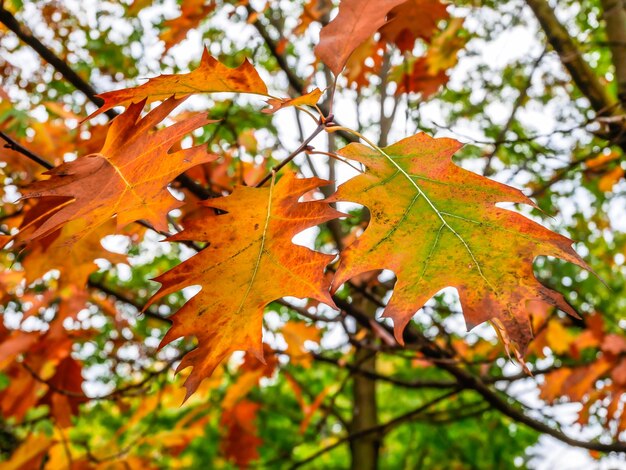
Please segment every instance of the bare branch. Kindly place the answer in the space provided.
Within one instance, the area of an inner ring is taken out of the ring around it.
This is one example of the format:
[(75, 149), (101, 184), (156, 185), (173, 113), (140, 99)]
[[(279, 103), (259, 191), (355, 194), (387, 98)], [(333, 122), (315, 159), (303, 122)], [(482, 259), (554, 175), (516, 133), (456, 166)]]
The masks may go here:
[(0, 137), (6, 142), (4, 148), (10, 149), (17, 152), (22, 154), (31, 160), (37, 163), (45, 168), (49, 170), (55, 167), (49, 162), (45, 159), (32, 152), (17, 142), (9, 136), (3, 132), (0, 132)]
[[(68, 66), (68, 64), (62, 60), (52, 51), (22, 26), (12, 14), (3, 7), (0, 2), (0, 22), (19, 37), (22, 41), (34, 49), (40, 57), (50, 64), (66, 78), (69, 82), (86, 95), (89, 100), (99, 107), (102, 105), (103, 101), (98, 97), (95, 89)], [(118, 114), (113, 110), (109, 110), (105, 113), (110, 119), (114, 118)]]
[(610, 47), (614, 66), (618, 92), (618, 97), (621, 103), (622, 107), (626, 108), (626, 3), (622, 0), (601, 0), (602, 7), (604, 11), (603, 14), (606, 24), (606, 33), (609, 40), (608, 42)]

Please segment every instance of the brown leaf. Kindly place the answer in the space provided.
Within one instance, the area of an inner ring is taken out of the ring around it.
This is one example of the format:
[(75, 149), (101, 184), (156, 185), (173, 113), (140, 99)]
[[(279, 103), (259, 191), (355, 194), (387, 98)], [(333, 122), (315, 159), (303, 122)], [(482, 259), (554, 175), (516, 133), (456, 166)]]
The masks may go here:
[(411, 66), (410, 62), (396, 66), (390, 73), (390, 79), (397, 83), (396, 95), (404, 93), (419, 93), (423, 99), (427, 99), (434, 94), (444, 85), (448, 82), (449, 78), (443, 69), (434, 74), (429, 71), (428, 61), (427, 56), (416, 59)]
[(170, 98), (141, 119), (140, 115), (144, 102), (131, 105), (127, 111), (113, 120), (104, 146), (99, 153), (82, 157), (46, 172), (50, 179), (33, 183), (23, 190), (24, 198), (36, 198), (44, 200), (30, 211), (16, 239), (20, 243), (41, 239), (69, 223), (73, 223), (72, 233), (66, 233), (63, 243), (70, 246), (91, 233), (116, 215), (118, 228), (140, 219), (147, 220), (158, 230), (167, 230), (166, 213), (182, 204), (169, 193), (166, 187), (177, 176), (195, 165), (214, 160), (215, 156), (207, 153), (205, 146), (199, 146), (168, 153), (186, 134), (213, 121), (200, 114), (161, 130), (153, 130), (154, 126), (163, 120), (183, 99)]
[(391, 9), (401, 4), (404, 0), (342, 0), (339, 6), (339, 11), (337, 16), (320, 31), (320, 43), (315, 47), (315, 53), (329, 68), (336, 76), (340, 74), (350, 56), (360, 44), (364, 42), (385, 24), (386, 16)]
[(383, 26), (380, 30), (382, 37), (389, 42), (395, 43), (402, 52), (409, 51), (413, 49), (416, 40), (419, 38), (429, 42), (436, 31), (439, 20), (448, 19), (447, 6), (439, 0), (408, 0), (403, 3), (393, 8), (389, 14), (389, 22)]
[(262, 445), (263, 441), (258, 436), (255, 421), (260, 405), (247, 400), (243, 400), (238, 403), (231, 409), (224, 412), (221, 419), (221, 425), (226, 428), (226, 435), (222, 437), (221, 446), (222, 451), (226, 457), (237, 465), (238, 469), (246, 469), (251, 462), (259, 458), (258, 448)]

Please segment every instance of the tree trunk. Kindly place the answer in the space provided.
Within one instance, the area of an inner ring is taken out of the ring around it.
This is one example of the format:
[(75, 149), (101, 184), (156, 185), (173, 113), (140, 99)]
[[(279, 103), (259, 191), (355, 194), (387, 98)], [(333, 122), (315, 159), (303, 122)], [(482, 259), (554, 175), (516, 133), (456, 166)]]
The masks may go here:
[[(378, 424), (376, 393), (376, 381), (359, 374), (355, 374), (353, 385), (353, 414), (351, 426), (351, 434), (374, 427)], [(352, 458), (351, 470), (374, 470), (378, 468), (378, 458), (381, 441), (379, 434), (373, 433), (350, 441), (350, 446)], [(361, 348), (356, 351), (355, 359), (360, 369), (375, 372), (376, 357), (374, 352)]]

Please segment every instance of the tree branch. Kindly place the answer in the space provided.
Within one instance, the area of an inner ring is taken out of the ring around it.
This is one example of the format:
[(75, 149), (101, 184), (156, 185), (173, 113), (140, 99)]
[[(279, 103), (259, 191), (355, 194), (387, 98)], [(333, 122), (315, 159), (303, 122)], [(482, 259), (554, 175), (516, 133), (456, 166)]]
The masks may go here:
[(301, 143), (299, 147), (295, 150), (275, 167), (273, 168), (271, 172), (255, 185), (255, 187), (262, 187), (265, 183), (271, 179), (273, 174), (281, 169), (290, 162), (300, 153), (305, 150), (310, 142), (320, 133), (324, 130), (325, 124), (320, 122), (315, 130)]
[(131, 306), (147, 317), (164, 322), (171, 325), (171, 319), (165, 317), (150, 309), (145, 309), (145, 305), (120, 292), (118, 292), (105, 285), (102, 281), (96, 281), (89, 278), (88, 283), (89, 287), (99, 290), (105, 294), (110, 296), (121, 302)]
[(615, 102), (608, 93), (605, 86), (603, 86), (587, 62), (583, 58), (578, 46), (567, 30), (558, 20), (553, 9), (546, 0), (526, 0), (540, 24), (550, 44), (558, 54), (563, 64), (570, 74), (576, 85), (590, 102), (596, 113), (600, 115), (612, 115), (623, 114), (619, 108), (619, 103)]
[(524, 424), (530, 428), (542, 433), (549, 435), (563, 442), (572, 446), (603, 452), (626, 452), (626, 443), (616, 442), (609, 444), (605, 444), (598, 442), (588, 441), (584, 441), (572, 438), (559, 430), (555, 429), (544, 423), (528, 416), (522, 411), (507, 403), (497, 392), (493, 390), (478, 378), (472, 375), (468, 372), (451, 364), (442, 363), (437, 366), (446, 370), (456, 377), (460, 386), (472, 389), (479, 393), (491, 406), (507, 416), (520, 423)]
[[(38, 39), (24, 29), (10, 12), (4, 9), (0, 3), (0, 22), (13, 32), (25, 43), (35, 50), (40, 56), (44, 60), (54, 67), (67, 80), (85, 95), (91, 102), (100, 107), (103, 102), (97, 95), (97, 91), (86, 81), (73, 71), (71, 67)], [(186, 175), (182, 174), (175, 179), (180, 184), (200, 199), (207, 199), (216, 196), (212, 192), (197, 183)], [(119, 114), (112, 109), (104, 112), (111, 120)], [(53, 167), (42, 159), (39, 163), (49, 169)]]
[[(96, 96), (97, 93), (94, 88), (69, 67), (67, 63), (62, 60), (52, 51), (23, 27), (19, 23), (15, 17), (0, 4), (0, 22), (19, 37), (22, 41), (28, 45), (38, 53), (40, 57), (50, 64), (66, 78), (72, 85), (85, 94), (90, 101), (99, 107), (103, 104), (103, 100)], [(106, 115), (111, 119), (118, 115), (114, 110), (107, 110)]]
[[(277, 45), (270, 35), (265, 26), (259, 19), (259, 14), (253, 7), (246, 3), (246, 7), (248, 14), (248, 18), (254, 18), (252, 24), (257, 30), (267, 46), (270, 52), (277, 62), (281, 70), (286, 74), (289, 84), (296, 92), (300, 94), (304, 91), (305, 85), (304, 81), (296, 75), (287, 62), (286, 57), (278, 51)], [(342, 131), (335, 132), (347, 142), (355, 142), (359, 139), (349, 133)], [(322, 103), (319, 106), (323, 114), (327, 117), (330, 111), (329, 107)]]
[(417, 389), (422, 388), (443, 389), (454, 388), (458, 386), (457, 381), (429, 380), (425, 380), (407, 381), (379, 374), (378, 373), (361, 368), (352, 364), (340, 362), (339, 360), (315, 353), (312, 353), (315, 360), (321, 362), (335, 365), (341, 368), (345, 368), (356, 374), (365, 376), (371, 379), (383, 381), (404, 388)]
[(623, 108), (626, 108), (626, 5), (623, 0), (601, 0), (603, 10), (603, 14), (606, 24), (606, 31), (612, 56), (612, 60), (615, 68), (615, 76), (617, 84), (618, 96)]
[(3, 132), (0, 132), (0, 137), (6, 142), (4, 148), (10, 149), (17, 152), (22, 154), (31, 160), (37, 163), (50, 171), (55, 166), (48, 161), (32, 152), (28, 149), (17, 142), (9, 136)]
[(514, 103), (510, 114), (504, 126), (499, 131), (493, 148), (486, 157), (486, 163), (482, 173), (484, 176), (488, 176), (492, 174), (493, 170), (491, 166), (493, 159), (498, 150), (501, 141), (505, 139), (506, 135), (514, 121), (518, 111), (525, 101), (528, 95), (528, 91), (532, 84), (532, 80), (534, 75), (546, 53), (546, 48), (537, 59), (533, 62), (532, 67), (526, 81), (521, 89)]
[(350, 434), (330, 445), (321, 449), (305, 459), (295, 463), (289, 468), (292, 470), (300, 467), (316, 459), (322, 455), (336, 448), (345, 443), (373, 434), (385, 434), (399, 425), (413, 420), (425, 411), (436, 404), (462, 391), (457, 388), (438, 397), (405, 414), (399, 416), (391, 420), (377, 426), (355, 432)]

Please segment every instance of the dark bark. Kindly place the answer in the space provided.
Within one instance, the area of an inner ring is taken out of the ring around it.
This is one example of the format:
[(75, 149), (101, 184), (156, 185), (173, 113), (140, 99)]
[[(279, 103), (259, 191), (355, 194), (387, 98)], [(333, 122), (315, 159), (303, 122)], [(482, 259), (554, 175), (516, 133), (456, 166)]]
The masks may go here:
[[(353, 434), (376, 427), (378, 423), (376, 393), (376, 380), (362, 374), (355, 374), (353, 381), (353, 414), (350, 432)], [(352, 460), (351, 469), (356, 470), (374, 470), (378, 468), (378, 459), (382, 436), (377, 433), (370, 433), (350, 441), (350, 447)], [(370, 351), (361, 348), (356, 351), (355, 359), (363, 370), (374, 372), (376, 365), (376, 355)]]
[(622, 0), (601, 0), (602, 7), (604, 11), (603, 17), (606, 23), (606, 33), (609, 41), (609, 45), (615, 70), (615, 79), (617, 83), (618, 97), (621, 103), (622, 107), (626, 108), (626, 3)]

